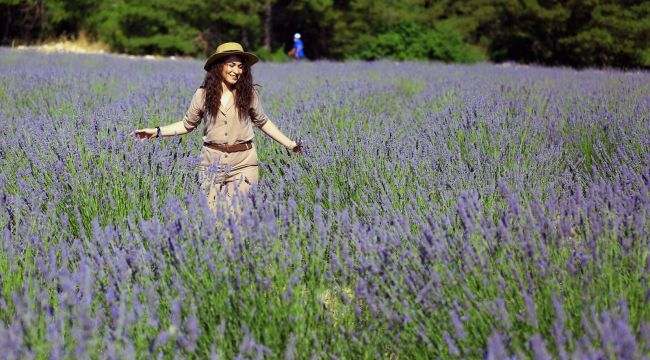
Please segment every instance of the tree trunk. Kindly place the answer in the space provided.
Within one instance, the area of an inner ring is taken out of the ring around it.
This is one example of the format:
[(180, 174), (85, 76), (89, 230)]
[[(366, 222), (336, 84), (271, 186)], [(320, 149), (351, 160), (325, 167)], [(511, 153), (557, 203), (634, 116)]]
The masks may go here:
[(272, 23), (272, 6), (271, 1), (268, 1), (267, 4), (265, 12), (264, 21), (264, 41), (263, 46), (270, 50), (271, 50), (271, 45)]
[(242, 46), (246, 49), (250, 50), (248, 36), (247, 32), (245, 28), (241, 28), (241, 40)]
[(6, 17), (5, 26), (3, 31), (3, 35), (1, 43), (4, 44), (9, 42), (9, 35), (10, 27), (12, 19), (12, 13), (11, 8), (9, 5), (5, 5), (6, 7)]

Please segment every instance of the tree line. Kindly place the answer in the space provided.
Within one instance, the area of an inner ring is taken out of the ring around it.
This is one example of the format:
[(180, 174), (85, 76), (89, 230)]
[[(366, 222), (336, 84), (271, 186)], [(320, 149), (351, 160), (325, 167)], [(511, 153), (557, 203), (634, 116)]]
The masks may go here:
[(120, 53), (207, 56), (223, 41), (238, 41), (267, 60), (283, 60), (291, 46), (293, 32), (302, 33), (307, 58), (346, 60), (357, 59), (370, 60), (384, 58), (401, 60), (414, 59), (427, 59), (451, 62), (470, 62), (488, 60), (582, 67), (650, 67), (650, 1), (573, 0), (215, 0), (0, 0), (1, 44), (28, 44), (61, 37), (73, 37), (83, 31)]

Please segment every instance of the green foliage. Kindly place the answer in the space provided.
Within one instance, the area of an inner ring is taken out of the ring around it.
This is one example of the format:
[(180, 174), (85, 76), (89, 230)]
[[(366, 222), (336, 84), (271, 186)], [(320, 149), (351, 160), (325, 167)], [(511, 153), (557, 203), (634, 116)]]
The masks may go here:
[(616, 1), (587, 2), (578, 0), (565, 2), (540, 2), (532, 0), (522, 2), (505, 0), (498, 2), (498, 10), (494, 19), (497, 25), (492, 31), (489, 47), (491, 57), (496, 60), (505, 60), (510, 59), (547, 64), (566, 64), (579, 67), (588, 66), (647, 66), (643, 59), (650, 46), (647, 40), (650, 36), (650, 4), (646, 1), (629, 1), (625, 6)]
[(276, 51), (272, 51), (267, 48), (263, 47), (258, 49), (254, 52), (262, 61), (277, 62), (287, 62), (291, 60), (287, 53), (286, 54), (282, 48), (277, 49)]
[(29, 43), (57, 36), (68, 36), (77, 34), (84, 27), (84, 21), (89, 12), (99, 0), (78, 0), (74, 1), (56, 0), (0, 0), (0, 21), (3, 25), (0, 29), (2, 42), (8, 42), (9, 39), (24, 43)]
[(577, 65), (598, 65), (603, 66), (628, 64), (635, 66), (648, 66), (648, 62), (643, 63), (644, 53), (650, 50), (648, 39), (650, 39), (650, 3), (647, 2), (626, 8), (618, 4), (606, 4), (593, 7), (591, 21), (575, 34), (571, 34), (561, 39), (560, 43), (566, 47), (570, 63)]
[[(393, 30), (379, 35), (374, 42), (370, 43), (367, 48), (359, 52), (358, 56), (363, 59), (391, 58), (399, 60), (416, 59), (424, 60), (433, 59), (449, 62), (472, 62), (484, 59), (482, 54), (463, 41), (459, 33), (451, 28), (426, 28), (413, 23), (406, 23), (396, 26)], [(356, 57), (355, 53), (349, 56)]]
[(282, 55), (291, 45), (291, 34), (298, 32), (303, 34), (306, 55), (310, 58), (357, 59), (374, 59), (378, 58), (436, 60), (467, 63), (489, 59), (495, 61), (515, 61), (548, 65), (650, 67), (650, 2), (642, 0), (620, 2), (611, 0), (595, 1), (576, 0), (560, 1), (521, 0), (419, 1), (354, 0), (344, 1), (322, 0), (234, 0), (190, 0), (184, 1), (162, 0), (113, 1), (91, 0), (0, 0), (0, 12), (6, 21), (1, 38), (6, 45), (14, 40), (27, 43), (63, 36), (73, 36), (83, 31), (108, 44), (117, 51), (138, 54), (148, 54), (208, 56), (223, 41), (239, 41), (248, 49), (270, 48), (270, 53), (262, 50), (264, 59), (270, 61), (286, 61)]
[(176, 19), (173, 13), (165, 9), (141, 2), (140, 4), (117, 3), (106, 6), (91, 19), (91, 24), (95, 26), (100, 39), (104, 41), (117, 51), (138, 54), (146, 54), (153, 53), (170, 55), (175, 54), (196, 54), (197, 50), (192, 41), (198, 30), (187, 25), (180, 19)]

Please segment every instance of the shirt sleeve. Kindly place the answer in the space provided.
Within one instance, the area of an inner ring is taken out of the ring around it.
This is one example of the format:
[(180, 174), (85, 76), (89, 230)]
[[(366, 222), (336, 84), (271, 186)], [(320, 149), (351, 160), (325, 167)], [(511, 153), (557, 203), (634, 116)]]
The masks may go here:
[(270, 120), (265, 113), (261, 104), (260, 98), (256, 90), (254, 93), (253, 108), (255, 113), (255, 117), (251, 119), (251, 120), (255, 126), (261, 128), (266, 122)]
[(200, 123), (203, 117), (204, 111), (203, 112), (204, 102), (204, 89), (198, 88), (194, 94), (189, 107), (183, 119), (183, 123), (185, 127), (188, 131), (194, 130)]

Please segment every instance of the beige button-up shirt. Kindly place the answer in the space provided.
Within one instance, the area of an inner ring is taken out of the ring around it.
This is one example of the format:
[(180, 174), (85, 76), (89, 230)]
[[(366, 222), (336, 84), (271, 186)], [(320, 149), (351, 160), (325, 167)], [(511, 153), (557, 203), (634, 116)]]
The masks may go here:
[[(251, 119), (247, 113), (243, 120), (239, 118), (237, 108), (234, 102), (234, 97), (231, 97), (228, 102), (221, 105), (217, 116), (206, 116), (203, 134), (203, 142), (208, 143), (230, 145), (238, 143), (243, 143), (253, 139), (254, 135), (253, 126), (262, 127), (269, 119), (263, 110), (258, 95), (254, 91), (254, 97), (252, 101), (252, 106), (256, 114), (256, 119)], [(205, 92), (204, 88), (198, 88), (194, 94), (189, 107), (183, 119), (184, 127), (190, 131), (194, 130), (200, 123), (205, 114), (204, 110)]]

